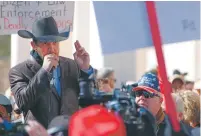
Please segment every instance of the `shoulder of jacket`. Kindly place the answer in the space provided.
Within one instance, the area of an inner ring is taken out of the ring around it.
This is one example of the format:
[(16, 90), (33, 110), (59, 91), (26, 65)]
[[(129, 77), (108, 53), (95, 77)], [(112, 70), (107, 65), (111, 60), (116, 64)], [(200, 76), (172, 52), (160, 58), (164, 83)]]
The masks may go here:
[(14, 66), (9, 70), (11, 71), (21, 71), (22, 69), (23, 68), (27, 65), (30, 60), (28, 60), (28, 59)]

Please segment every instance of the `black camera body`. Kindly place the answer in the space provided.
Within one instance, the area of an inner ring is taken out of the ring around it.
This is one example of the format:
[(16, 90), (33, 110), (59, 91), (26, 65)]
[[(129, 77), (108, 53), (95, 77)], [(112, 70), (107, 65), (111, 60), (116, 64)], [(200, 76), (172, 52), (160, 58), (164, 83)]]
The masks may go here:
[(151, 113), (144, 108), (138, 106), (135, 102), (135, 97), (134, 97), (132, 89), (137, 86), (137, 84), (129, 85), (121, 85), (123, 86), (119, 89), (115, 89), (112, 93), (107, 93), (103, 91), (97, 89), (95, 81), (92, 77), (88, 79), (80, 79), (80, 86), (79, 105), (82, 107), (86, 107), (95, 104), (101, 104), (105, 106), (108, 110), (112, 110), (121, 116), (124, 121), (127, 131), (127, 136), (131, 136), (135, 133), (135, 136), (145, 136), (149, 135), (152, 136), (156, 136), (155, 126), (155, 119)]
[(0, 136), (28, 136), (28, 135), (25, 130), (24, 127), (25, 129), (25, 124), (20, 123), (22, 122), (15, 123), (4, 121), (4, 123), (1, 123), (0, 126)]

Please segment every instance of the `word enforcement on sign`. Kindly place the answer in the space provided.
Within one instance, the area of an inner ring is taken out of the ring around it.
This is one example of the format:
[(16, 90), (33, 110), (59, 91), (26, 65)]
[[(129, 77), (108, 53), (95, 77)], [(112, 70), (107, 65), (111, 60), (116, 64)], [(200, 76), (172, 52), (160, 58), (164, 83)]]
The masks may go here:
[(70, 27), (72, 32), (73, 24), (74, 6), (74, 2), (72, 1), (1, 1), (0, 4), (0, 35), (16, 34), (19, 29), (30, 30), (31, 32), (32, 24), (36, 19), (43, 17), (51, 16), (55, 18), (59, 31), (64, 31)]

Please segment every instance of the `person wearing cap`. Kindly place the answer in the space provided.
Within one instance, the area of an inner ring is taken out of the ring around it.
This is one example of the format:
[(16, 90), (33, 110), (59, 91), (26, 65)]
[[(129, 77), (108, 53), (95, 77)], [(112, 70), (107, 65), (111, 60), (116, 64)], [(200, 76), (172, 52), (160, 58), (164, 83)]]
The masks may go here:
[(176, 74), (174, 75), (170, 78), (170, 82), (172, 86), (172, 90), (173, 92), (177, 92), (184, 89), (185, 88), (184, 84), (185, 85), (184, 77), (182, 75)]
[(149, 110), (155, 118), (156, 120), (157, 128), (156, 130), (157, 136), (162, 136), (164, 132), (165, 127), (164, 118), (165, 120), (165, 115), (161, 107), (163, 101), (163, 97), (161, 91), (160, 93), (160, 88), (159, 81), (156, 75), (150, 72), (144, 74), (138, 82), (138, 86), (133, 89), (135, 97), (135, 102), (140, 106), (145, 108)]
[(173, 76), (176, 75), (181, 75), (184, 79), (185, 77), (186, 76), (189, 74), (186, 72), (182, 73), (180, 70), (176, 69), (173, 71)]
[(63, 41), (68, 39), (70, 32), (70, 28), (68, 31), (61, 33), (58, 32), (57, 24), (53, 17), (47, 17), (38, 19), (33, 23), (32, 28), (32, 33), (26, 30), (19, 30), (18, 35), (23, 38), (32, 39), (31, 44), (33, 50), (30, 52), (31, 58), (21, 63), (10, 69), (9, 74), (9, 78), (11, 89), (16, 101), (18, 107), (23, 113), (25, 117), (25, 122), (28, 120), (36, 120), (40, 123), (47, 129), (48, 125), (53, 118), (60, 115), (71, 115), (79, 109), (78, 101), (79, 89), (79, 84), (78, 80), (80, 77), (84, 78), (88, 78), (89, 75), (93, 73), (93, 69), (90, 65), (90, 60), (89, 55), (81, 45), (78, 40), (74, 43), (76, 51), (74, 54), (74, 60), (67, 58), (59, 56), (59, 42)]
[(82, 109), (71, 116), (70, 120), (69, 121), (69, 130), (68, 136), (126, 136), (126, 128), (123, 121), (120, 116), (115, 115), (114, 113), (109, 111), (106, 108), (99, 105), (93, 105)]

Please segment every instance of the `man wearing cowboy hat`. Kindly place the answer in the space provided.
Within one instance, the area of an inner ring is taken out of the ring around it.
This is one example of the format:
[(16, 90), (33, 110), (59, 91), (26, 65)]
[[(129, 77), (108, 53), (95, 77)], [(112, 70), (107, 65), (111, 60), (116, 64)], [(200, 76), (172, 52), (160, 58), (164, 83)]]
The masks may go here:
[(53, 17), (45, 17), (47, 18), (42, 18), (35, 21), (32, 26), (32, 33), (26, 30), (19, 30), (18, 35), (24, 38), (29, 38), (34, 39), (30, 42), (33, 49), (30, 53), (32, 58), (25, 61), (12, 68), (9, 73), (9, 78), (12, 92), (14, 96), (19, 109), (23, 111), (25, 117), (25, 121), (32, 119), (36, 119), (40, 123), (46, 128), (50, 122), (53, 118), (59, 115), (71, 115), (79, 109), (78, 102), (79, 88), (78, 77), (87, 78), (92, 72), (93, 74), (93, 69), (90, 65), (90, 60), (89, 55), (77, 40), (74, 44), (77, 51), (74, 54), (74, 60), (73, 60), (59, 56), (59, 42), (68, 39), (70, 31), (59, 33), (56, 23)]

